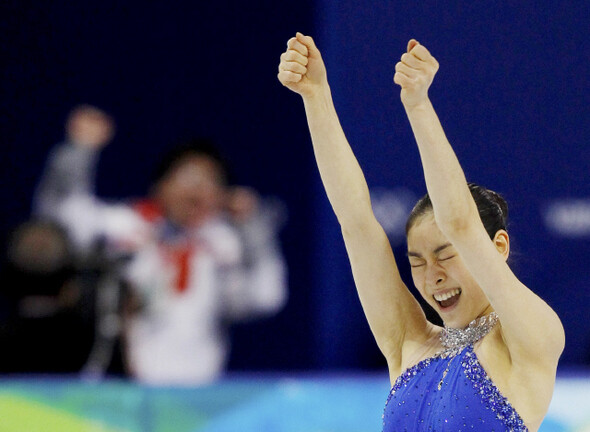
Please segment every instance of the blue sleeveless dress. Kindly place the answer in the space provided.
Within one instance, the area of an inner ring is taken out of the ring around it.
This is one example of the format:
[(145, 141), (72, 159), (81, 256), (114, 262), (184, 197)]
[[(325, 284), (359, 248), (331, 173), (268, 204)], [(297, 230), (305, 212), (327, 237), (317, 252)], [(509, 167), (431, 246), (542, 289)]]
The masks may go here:
[(386, 403), (383, 416), (383, 432), (464, 432), (468, 431), (487, 432), (524, 432), (528, 431), (520, 416), (496, 387), (480, 364), (473, 350), (473, 345), (469, 345), (461, 350), (457, 355), (446, 357), (439, 355), (424, 360), (404, 372), (394, 383)]

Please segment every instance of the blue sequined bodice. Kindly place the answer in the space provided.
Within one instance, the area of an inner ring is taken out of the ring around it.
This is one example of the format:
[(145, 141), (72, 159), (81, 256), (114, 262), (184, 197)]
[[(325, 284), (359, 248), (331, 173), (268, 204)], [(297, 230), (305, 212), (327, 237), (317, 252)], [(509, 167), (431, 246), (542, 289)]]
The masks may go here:
[(479, 362), (472, 346), (468, 346), (455, 356), (444, 358), (440, 356), (429, 358), (406, 370), (394, 383), (386, 403), (383, 418), (383, 432), (463, 432), (467, 431), (490, 432), (501, 432), (505, 431), (526, 432), (527, 429), (519, 415), (495, 386)]

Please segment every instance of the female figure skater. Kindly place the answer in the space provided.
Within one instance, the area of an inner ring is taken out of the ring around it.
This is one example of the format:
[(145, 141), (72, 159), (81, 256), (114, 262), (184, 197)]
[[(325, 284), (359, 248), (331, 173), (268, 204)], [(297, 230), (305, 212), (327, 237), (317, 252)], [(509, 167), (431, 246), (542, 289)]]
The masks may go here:
[(425, 47), (412, 39), (396, 68), (394, 82), (401, 86), (401, 97), (418, 145), (428, 193), (414, 208), (406, 226), (408, 250), (414, 284), (422, 296), (442, 317), (445, 327), (441, 328), (427, 321), (418, 303), (401, 280), (388, 239), (372, 212), (367, 184), (340, 125), (333, 103), (322, 58), (311, 37), (299, 34), (290, 39), (280, 61), (278, 77), (283, 85), (302, 96), (317, 162), (324, 186), (341, 227), (361, 303), (379, 347), (387, 360), (392, 387), (384, 412), (384, 431), (537, 431), (547, 411), (553, 391), (557, 363), (564, 346), (564, 331), (558, 316), (546, 303), (518, 280), (506, 263), (509, 252), (509, 237), (506, 231), (506, 204), (497, 193), (468, 183), (429, 100), (428, 90), (438, 69), (438, 63)]

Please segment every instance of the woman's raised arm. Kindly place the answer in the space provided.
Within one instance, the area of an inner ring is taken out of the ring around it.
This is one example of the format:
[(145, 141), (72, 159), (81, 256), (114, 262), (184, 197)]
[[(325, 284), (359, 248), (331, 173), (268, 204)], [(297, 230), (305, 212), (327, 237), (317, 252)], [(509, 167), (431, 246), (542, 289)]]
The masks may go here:
[(428, 90), (439, 67), (438, 63), (425, 47), (412, 39), (396, 68), (394, 82), (401, 86), (401, 98), (417, 142), (422, 162), (427, 189), (432, 202), (437, 226), (457, 250), (471, 274), (485, 293), (500, 318), (503, 334), (514, 364), (533, 366), (536, 362), (546, 370), (554, 368), (563, 348), (564, 341), (563, 328), (555, 312), (542, 300), (517, 279), (507, 264), (505, 259), (509, 245), (507, 233), (500, 229), (492, 242), (486, 232), (469, 189), (462, 169), (455, 154), (448, 141), (428, 96)]
[(298, 33), (296, 37), (289, 40), (286, 52), (282, 54), (278, 77), (282, 84), (301, 95), (303, 99), (317, 163), (324, 186), (331, 204), (341, 226), (355, 281), (363, 307), (373, 333), (382, 352), (387, 358), (392, 374), (399, 373), (402, 363), (402, 349), (411, 351), (414, 346), (411, 342), (424, 342), (430, 328), (419, 305), (401, 280), (388, 239), (372, 212), (368, 188), (362, 171), (346, 139), (333, 104), (325, 67), (319, 51), (311, 37)]

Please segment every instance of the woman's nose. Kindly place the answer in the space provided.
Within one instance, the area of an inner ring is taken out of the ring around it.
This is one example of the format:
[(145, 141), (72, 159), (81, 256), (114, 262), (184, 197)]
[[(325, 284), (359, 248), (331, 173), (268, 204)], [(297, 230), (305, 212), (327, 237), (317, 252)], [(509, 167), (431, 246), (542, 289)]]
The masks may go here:
[(428, 285), (433, 286), (437, 286), (444, 282), (446, 276), (443, 270), (440, 266), (435, 265), (431, 265), (427, 267), (426, 277), (426, 281)]

